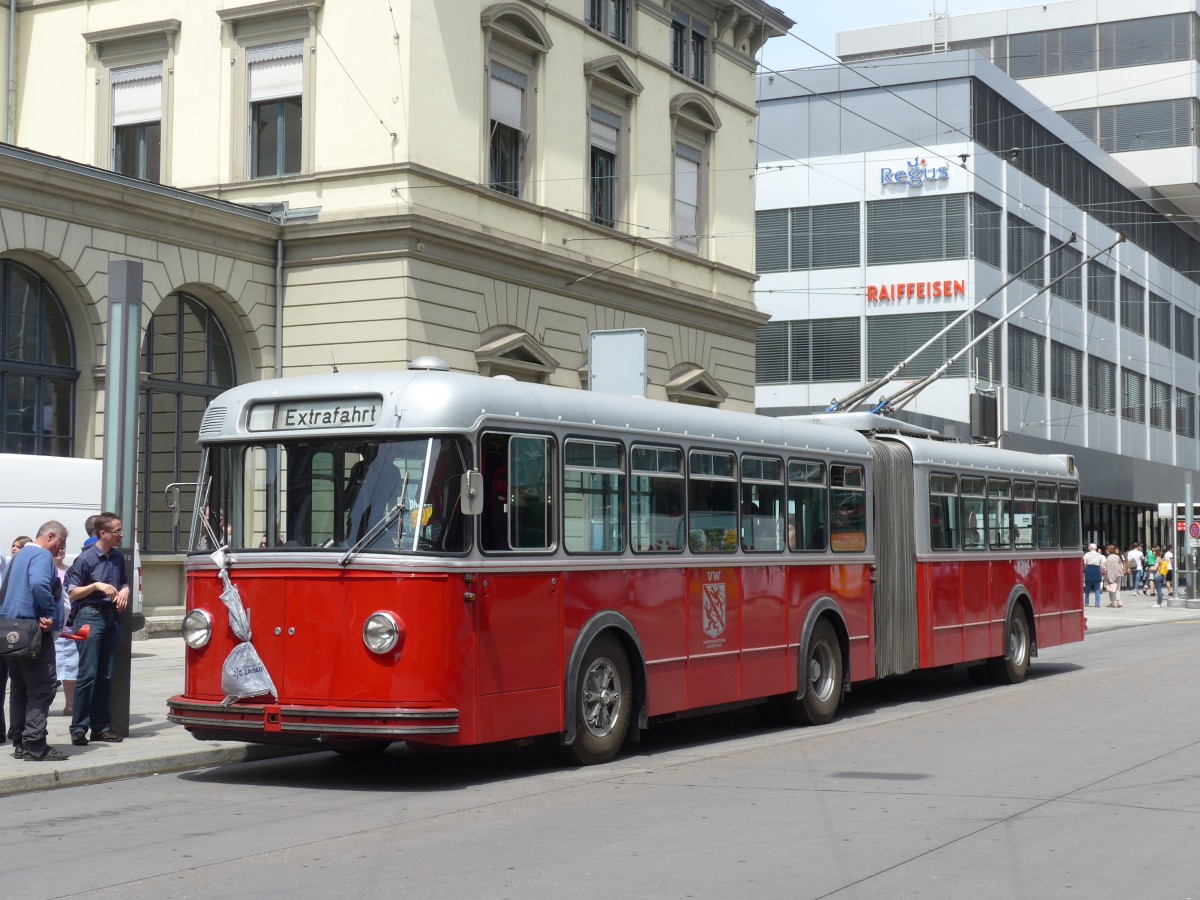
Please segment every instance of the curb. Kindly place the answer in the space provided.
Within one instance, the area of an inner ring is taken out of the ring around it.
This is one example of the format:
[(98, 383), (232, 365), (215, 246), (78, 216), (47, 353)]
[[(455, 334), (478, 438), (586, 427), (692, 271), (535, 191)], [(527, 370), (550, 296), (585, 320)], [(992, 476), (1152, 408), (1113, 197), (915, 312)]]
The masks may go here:
[(263, 745), (242, 746), (213, 748), (150, 758), (93, 765), (78, 769), (64, 768), (34, 770), (27, 776), (8, 777), (0, 781), (0, 797), (64, 787), (87, 785), (155, 774), (184, 771), (195, 768), (210, 768), (235, 763), (249, 762), (317, 752), (305, 749), (272, 747)]

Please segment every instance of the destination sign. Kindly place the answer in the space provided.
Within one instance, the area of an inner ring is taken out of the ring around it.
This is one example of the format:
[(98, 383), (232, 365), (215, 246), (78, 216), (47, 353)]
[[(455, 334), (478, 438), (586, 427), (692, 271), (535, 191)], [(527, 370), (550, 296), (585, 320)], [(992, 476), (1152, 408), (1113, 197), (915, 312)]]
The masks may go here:
[(376, 425), (381, 409), (382, 401), (380, 397), (359, 397), (330, 400), (287, 400), (269, 404), (260, 404), (251, 408), (247, 426), (249, 431), (289, 431), (368, 428)]

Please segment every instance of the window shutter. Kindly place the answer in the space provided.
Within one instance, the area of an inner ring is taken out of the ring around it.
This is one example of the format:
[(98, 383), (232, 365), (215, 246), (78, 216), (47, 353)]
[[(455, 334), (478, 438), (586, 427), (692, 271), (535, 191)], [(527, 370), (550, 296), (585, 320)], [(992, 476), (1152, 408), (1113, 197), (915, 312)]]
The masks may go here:
[(1088, 376), (1089, 408), (1106, 415), (1117, 415), (1115, 387), (1116, 369), (1115, 364), (1095, 356), (1088, 355)]
[(785, 321), (767, 323), (758, 329), (756, 341), (756, 384), (784, 384), (788, 382), (788, 338), (790, 323)]
[(1120, 283), (1121, 303), (1121, 325), (1137, 334), (1141, 335), (1145, 333), (1145, 300), (1146, 292), (1144, 287), (1123, 276)]
[(1171, 430), (1171, 386), (1155, 379), (1150, 379), (1150, 426), (1166, 430)]
[(756, 269), (759, 274), (788, 271), (788, 231), (789, 209), (756, 211)]
[(1121, 415), (1123, 419), (1144, 424), (1146, 420), (1145, 411), (1145, 376), (1126, 368), (1121, 367)]
[(489, 115), (492, 120), (521, 131), (525, 131), (524, 101), (527, 82), (526, 75), (494, 61), (490, 65), (489, 94)]
[(284, 98), (302, 94), (303, 82), (303, 41), (297, 40), (282, 43), (252, 48), (247, 51), (247, 62), (249, 66), (249, 98), (251, 103), (267, 100)]
[(798, 271), (809, 270), (812, 266), (812, 209), (808, 207), (791, 209), (791, 260), (790, 267), (792, 271)]
[(811, 269), (859, 266), (860, 260), (860, 212), (858, 203), (811, 207)]
[(162, 117), (162, 62), (114, 69), (111, 74), (112, 88), (112, 117), (114, 126), (160, 121)]
[(618, 143), (621, 121), (620, 117), (598, 107), (592, 106), (590, 117), (590, 136), (591, 146), (606, 151), (615, 155), (618, 153)]
[(1001, 239), (1000, 235), (1001, 212), (1000, 207), (978, 195), (972, 194), (972, 235), (973, 253), (975, 257), (999, 269), (1001, 265), (1000, 256)]
[(1082, 406), (1083, 398), (1082, 375), (1082, 351), (1053, 340), (1051, 346), (1051, 394), (1053, 398), (1077, 406)]
[(861, 319), (856, 316), (811, 321), (812, 363), (812, 381), (850, 381), (857, 382), (861, 380)]
[(790, 348), (790, 382), (795, 383), (806, 383), (811, 381), (811, 351), (810, 340), (812, 323), (808, 321), (792, 321), (791, 325)]
[(1180, 308), (1175, 308), (1175, 351), (1185, 357), (1191, 359), (1195, 358), (1195, 317)]
[(1196, 395), (1185, 390), (1177, 388), (1175, 394), (1176, 432), (1182, 436), (1193, 438), (1197, 437), (1196, 426)]

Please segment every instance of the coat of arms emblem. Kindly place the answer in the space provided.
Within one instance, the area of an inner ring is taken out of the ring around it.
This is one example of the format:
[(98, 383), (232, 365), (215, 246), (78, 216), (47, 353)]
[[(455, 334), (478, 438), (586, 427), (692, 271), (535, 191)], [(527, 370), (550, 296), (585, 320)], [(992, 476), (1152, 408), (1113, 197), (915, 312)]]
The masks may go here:
[(724, 583), (707, 583), (702, 585), (702, 623), (704, 632), (711, 638), (718, 638), (725, 631), (727, 615), (726, 606), (726, 592)]

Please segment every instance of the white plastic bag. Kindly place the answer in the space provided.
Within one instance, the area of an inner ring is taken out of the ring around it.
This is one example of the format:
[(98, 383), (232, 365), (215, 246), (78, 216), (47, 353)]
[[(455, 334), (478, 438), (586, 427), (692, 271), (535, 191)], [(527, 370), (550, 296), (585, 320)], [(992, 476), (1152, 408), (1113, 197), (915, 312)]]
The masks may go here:
[(221, 684), (225, 698), (222, 705), (228, 706), (239, 699), (270, 695), (277, 699), (277, 691), (265, 666), (253, 645), (247, 641), (237, 645), (223, 663)]

